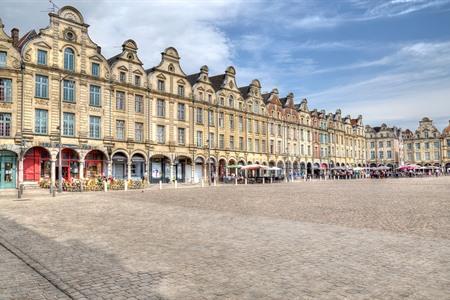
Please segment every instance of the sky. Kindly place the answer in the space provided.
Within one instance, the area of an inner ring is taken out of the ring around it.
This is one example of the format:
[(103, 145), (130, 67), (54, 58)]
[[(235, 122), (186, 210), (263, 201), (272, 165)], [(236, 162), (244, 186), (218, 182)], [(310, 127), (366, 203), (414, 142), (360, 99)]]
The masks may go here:
[[(181, 65), (186, 74), (197, 73), (202, 65), (208, 65), (211, 75), (222, 74), (228, 65), (236, 66), (238, 86), (248, 85), (252, 79), (260, 79), (264, 93), (277, 87), (282, 97), (293, 91), (297, 102), (307, 97), (309, 108), (335, 112), (339, 107), (343, 115), (362, 116), (364, 124), (376, 126), (382, 123), (415, 130), (423, 116), (430, 117), (441, 131), (450, 121), (450, 0), (288, 0), (284, 1), (254, 0), (148, 0), (92, 0), (76, 1), (54, 0), (57, 6), (71, 5), (79, 9), (88, 25), (90, 38), (102, 47), (103, 54), (108, 58), (120, 52), (123, 41), (132, 38), (139, 47), (138, 54), (146, 68), (158, 65), (161, 51), (170, 46), (176, 47), (181, 57)], [(18, 27), (23, 35), (28, 30), (47, 27), (50, 4), (47, 0), (0, 0), (3, 5), (0, 16), (8, 33), (12, 27)]]

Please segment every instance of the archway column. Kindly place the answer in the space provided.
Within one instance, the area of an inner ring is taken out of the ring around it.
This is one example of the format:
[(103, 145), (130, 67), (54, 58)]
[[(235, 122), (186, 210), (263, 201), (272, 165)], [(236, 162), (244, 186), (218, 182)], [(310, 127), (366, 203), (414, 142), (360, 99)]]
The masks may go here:
[(127, 163), (127, 179), (130, 180), (131, 180), (131, 169), (132, 161), (131, 163), (130, 158)]
[(80, 159), (82, 160), (79, 160), (79, 179), (84, 179), (84, 163), (85, 163), (84, 159)]
[(192, 159), (191, 162), (191, 183), (193, 184), (195, 181), (195, 159)]
[(106, 176), (108, 177), (112, 177), (112, 160), (108, 160), (106, 163), (107, 165), (107, 172)]
[(54, 186), (56, 182), (56, 161), (57, 160), (53, 159), (51, 161), (51, 185)]
[(24, 158), (22, 155), (21, 159), (18, 160), (18, 180), (19, 184), (22, 184), (24, 180), (23, 171), (24, 171), (23, 164)]
[(175, 166), (173, 162), (173, 159), (170, 163), (170, 175), (169, 182), (171, 183), (174, 177), (174, 166)]

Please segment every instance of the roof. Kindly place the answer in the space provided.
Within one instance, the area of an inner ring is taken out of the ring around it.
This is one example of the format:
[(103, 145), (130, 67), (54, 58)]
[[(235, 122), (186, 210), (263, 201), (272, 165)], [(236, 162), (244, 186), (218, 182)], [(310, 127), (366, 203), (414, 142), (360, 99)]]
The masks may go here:
[(201, 73), (194, 73), (196, 74), (191, 74), (186, 77), (187, 81), (191, 84), (191, 86), (195, 85)]
[(216, 91), (220, 90), (223, 83), (225, 79), (225, 74), (220, 74), (222, 75), (218, 75), (210, 77), (209, 78), (214, 89)]
[(449, 135), (450, 137), (450, 121), (449, 124), (446, 128), (443, 129), (443, 135)]
[(284, 98), (279, 98), (280, 101), (282, 105), (282, 107), (285, 107), (287, 102), (287, 97), (282, 97)]
[(22, 48), (26, 43), (27, 42), (32, 39), (38, 35), (35, 30), (29, 30), (23, 37), (19, 39), (17, 47), (19, 48), (17, 49), (22, 49)]
[(243, 86), (245, 87), (240, 87), (238, 88), (243, 97), (247, 96), (250, 90), (250, 86)]
[(352, 127), (353, 126), (357, 125), (358, 121), (358, 119), (352, 119), (350, 120), (351, 122)]
[(269, 103), (268, 102), (268, 98), (269, 99), (271, 94), (270, 93), (266, 93), (261, 95), (265, 104)]
[(108, 59), (107, 60), (108, 64), (111, 65), (117, 60), (119, 59), (122, 53), (121, 53), (119, 54), (118, 54)]

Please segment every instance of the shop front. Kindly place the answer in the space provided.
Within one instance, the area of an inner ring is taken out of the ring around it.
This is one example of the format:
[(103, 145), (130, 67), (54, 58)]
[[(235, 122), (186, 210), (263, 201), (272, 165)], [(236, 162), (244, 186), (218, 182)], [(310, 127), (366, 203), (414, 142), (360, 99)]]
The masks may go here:
[[(74, 179), (79, 179), (79, 169), (80, 171), (79, 164), (79, 157), (78, 153), (74, 150), (69, 148), (66, 148), (62, 150), (62, 164), (61, 162), (62, 170), (62, 176), (65, 180), (70, 182)], [(56, 165), (57, 170), (59, 167), (59, 153), (57, 158)]]
[(13, 152), (4, 150), (0, 150), (0, 189), (16, 188), (16, 167), (17, 155)]
[(50, 179), (51, 173), (51, 168), (50, 153), (44, 148), (38, 147), (31, 148), (25, 153), (23, 163), (23, 175), (24, 181), (37, 182), (41, 179)]
[(98, 150), (92, 150), (86, 155), (85, 159), (84, 178), (93, 178), (97, 177), (106, 176), (107, 174), (107, 160), (106, 155), (102, 152)]
[(164, 156), (153, 156), (150, 161), (151, 179), (151, 183), (157, 183), (160, 181), (166, 183), (170, 182), (170, 159)]
[(128, 158), (124, 153), (121, 152), (115, 153), (112, 158), (112, 176), (116, 179), (126, 179), (128, 175), (127, 165), (128, 159)]

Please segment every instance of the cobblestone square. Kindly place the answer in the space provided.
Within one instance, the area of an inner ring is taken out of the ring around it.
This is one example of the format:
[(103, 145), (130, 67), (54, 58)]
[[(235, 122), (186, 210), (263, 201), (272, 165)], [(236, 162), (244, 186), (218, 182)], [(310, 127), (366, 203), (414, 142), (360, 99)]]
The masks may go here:
[(68, 193), (52, 198), (45, 195), (28, 197), (26, 201), (16, 201), (0, 196), (0, 299), (294, 299), (450, 299), (450, 177), (388, 180), (355, 180), (300, 182), (295, 183), (187, 188), (124, 192)]

